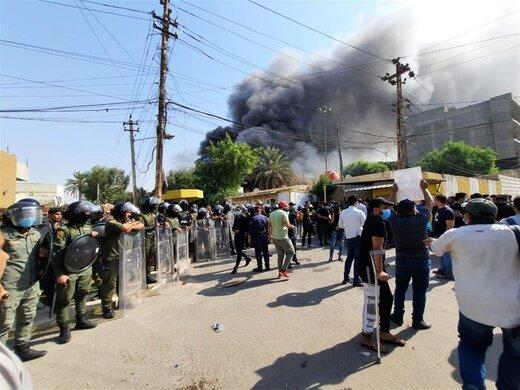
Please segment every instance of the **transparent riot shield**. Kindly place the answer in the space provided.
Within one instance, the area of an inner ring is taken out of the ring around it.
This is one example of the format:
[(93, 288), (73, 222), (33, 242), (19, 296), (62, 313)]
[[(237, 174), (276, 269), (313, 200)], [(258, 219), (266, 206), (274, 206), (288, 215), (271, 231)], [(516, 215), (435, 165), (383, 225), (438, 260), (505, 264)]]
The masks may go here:
[(230, 257), (230, 238), (229, 227), (227, 219), (222, 219), (224, 220), (215, 221), (215, 242), (217, 257), (221, 258)]
[(156, 227), (157, 263), (155, 273), (156, 273), (155, 277), (158, 285), (162, 285), (175, 281), (175, 276), (174, 259), (172, 243), (172, 232), (170, 227), (165, 224), (162, 224)]
[(175, 232), (175, 238), (176, 268), (178, 277), (185, 275), (189, 273), (189, 266), (190, 262), (189, 251), (189, 230), (183, 230), (180, 232)]
[(211, 261), (216, 260), (216, 239), (214, 223), (212, 220), (206, 219), (196, 220), (196, 234), (195, 247), (196, 261), (198, 262)]
[(146, 295), (146, 276), (145, 263), (144, 236), (142, 231), (134, 231), (130, 233), (121, 233), (119, 240), (120, 255), (119, 284), (120, 288), (118, 293), (119, 303), (119, 308), (124, 311), (131, 309), (140, 304)]

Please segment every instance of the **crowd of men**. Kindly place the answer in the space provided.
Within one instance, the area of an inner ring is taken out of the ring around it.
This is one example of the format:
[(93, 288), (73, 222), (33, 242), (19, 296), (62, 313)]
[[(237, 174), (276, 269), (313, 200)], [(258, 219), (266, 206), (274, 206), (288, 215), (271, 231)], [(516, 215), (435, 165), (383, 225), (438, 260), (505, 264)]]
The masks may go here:
[[(459, 366), (464, 385), (484, 389), (485, 369), (485, 353), (492, 341), (493, 327), (502, 327), (505, 348), (500, 359), (498, 382), (504, 387), (520, 384), (520, 242), (520, 220), (520, 196), (510, 206), (506, 197), (458, 194), (449, 198), (441, 194), (432, 197), (424, 180), (420, 182), (424, 200), (420, 202), (405, 199), (396, 204), (379, 197), (363, 202), (351, 194), (344, 205), (307, 202), (299, 206), (282, 201), (277, 204), (218, 205), (201, 207), (183, 200), (178, 203), (167, 203), (153, 197), (146, 198), (138, 208), (130, 202), (99, 206), (85, 200), (72, 203), (65, 208), (52, 207), (44, 217), (40, 203), (32, 199), (23, 199), (10, 206), (2, 216), (0, 244), (0, 342), (5, 343), (10, 330), (14, 329), (13, 350), (24, 361), (42, 357), (46, 352), (30, 349), (31, 330), (40, 299), (54, 310), (59, 330), (58, 343), (65, 344), (71, 341), (69, 304), (75, 301), (75, 329), (92, 329), (97, 325), (87, 317), (86, 300), (94, 285), (101, 300), (104, 318), (113, 319), (115, 306), (113, 299), (118, 287), (119, 263), (119, 235), (139, 230), (144, 232), (147, 283), (153, 283), (157, 263), (156, 228), (162, 224), (177, 232), (191, 232), (199, 226), (213, 225), (217, 235), (233, 237), (222, 245), (237, 258), (231, 274), (237, 273), (243, 259), (247, 268), (252, 259), (245, 251), (253, 247), (256, 261), (254, 272), (271, 271), (269, 244), (274, 244), (278, 258), (276, 270), (279, 278), (289, 279), (289, 269), (298, 264), (297, 249), (312, 247), (312, 236), (316, 234), (321, 247), (328, 245), (329, 261), (333, 261), (336, 248), (339, 262), (346, 250), (342, 283), (357, 286), (372, 284), (377, 280), (379, 287), (379, 317), (380, 341), (405, 347), (406, 341), (390, 333), (391, 323), (403, 325), (405, 295), (411, 281), (413, 292), (412, 327), (419, 331), (432, 327), (424, 318), (431, 266), (430, 251), (441, 258), (441, 267), (434, 271), (439, 278), (456, 281), (456, 294), (459, 306)], [(81, 269), (73, 269), (68, 262), (69, 249), (80, 238), (102, 235), (101, 254)], [(396, 249), (395, 290), (392, 294), (384, 249), (392, 246)], [(361, 345), (374, 351), (378, 349), (372, 333), (363, 328)], [(297, 248), (297, 238), (301, 238), (301, 247)], [(383, 345), (381, 352), (388, 352)]]

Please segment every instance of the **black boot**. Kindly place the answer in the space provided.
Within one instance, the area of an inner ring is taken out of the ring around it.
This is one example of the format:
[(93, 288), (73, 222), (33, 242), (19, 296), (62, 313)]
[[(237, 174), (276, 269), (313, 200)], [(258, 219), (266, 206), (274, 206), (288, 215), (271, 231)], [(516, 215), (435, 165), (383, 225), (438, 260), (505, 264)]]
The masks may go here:
[(38, 351), (30, 348), (29, 343), (25, 343), (25, 344), (18, 345), (14, 347), (14, 351), (15, 353), (20, 359), (22, 362), (33, 360), (42, 357), (46, 355), (47, 351)]
[(68, 324), (64, 324), (66, 325), (59, 325), (60, 331), (57, 341), (60, 344), (64, 344), (68, 343), (71, 339), (71, 335), (70, 330)]
[(111, 309), (107, 309), (103, 308), (103, 318), (107, 319), (111, 319), (115, 317), (115, 314), (113, 310)]
[(96, 327), (98, 325), (93, 322), (87, 319), (83, 316), (76, 316), (76, 323), (75, 330), (91, 329)]

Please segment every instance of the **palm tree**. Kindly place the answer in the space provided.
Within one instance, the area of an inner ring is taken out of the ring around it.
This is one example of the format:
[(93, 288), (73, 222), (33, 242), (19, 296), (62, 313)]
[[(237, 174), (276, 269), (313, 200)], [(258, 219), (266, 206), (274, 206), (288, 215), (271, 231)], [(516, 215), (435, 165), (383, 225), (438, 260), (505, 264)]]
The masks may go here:
[(257, 149), (257, 153), (259, 157), (259, 161), (253, 173), (254, 182), (254, 186), (262, 190), (266, 189), (270, 189), (292, 184), (295, 180), (295, 176), (292, 170), (290, 163), (285, 154), (275, 147), (270, 147), (264, 148), (262, 147)]
[(78, 171), (74, 171), (72, 179), (67, 179), (65, 183), (65, 192), (70, 195), (75, 195), (77, 192), (78, 200), (81, 200), (81, 196), (87, 184), (87, 174)]

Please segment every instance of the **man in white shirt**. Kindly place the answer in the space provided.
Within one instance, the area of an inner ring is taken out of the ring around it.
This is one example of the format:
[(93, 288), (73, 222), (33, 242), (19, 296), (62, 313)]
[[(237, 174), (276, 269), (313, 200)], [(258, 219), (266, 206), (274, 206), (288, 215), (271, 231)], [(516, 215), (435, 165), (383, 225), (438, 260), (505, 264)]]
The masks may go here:
[(348, 208), (344, 210), (340, 213), (338, 224), (338, 228), (343, 229), (346, 241), (347, 253), (347, 257), (345, 262), (344, 273), (342, 284), (347, 284), (349, 281), (349, 275), (352, 263), (354, 261), (354, 273), (353, 286), (361, 286), (360, 279), (359, 261), (361, 245), (361, 234), (366, 218), (365, 213), (358, 208), (358, 201), (356, 195), (350, 195), (347, 200)]
[(458, 328), (460, 341), (458, 346), (459, 368), (464, 388), (473, 389), (485, 389), (485, 359), (486, 351), (493, 341), (493, 328), (502, 327), (504, 348), (499, 362), (497, 381), (497, 389), (520, 389), (520, 257), (519, 248), (513, 232), (509, 227), (494, 223), (497, 213), (497, 207), (490, 201), (483, 199), (473, 199), (463, 205), (464, 217), (467, 226), (449, 230), (437, 239), (426, 239), (425, 243), (430, 245), (430, 249), (438, 256), (451, 251), (455, 281), (455, 292), (459, 307), (459, 321)]
[(365, 215), (366, 217), (367, 215), (367, 207), (362, 203), (362, 199), (358, 199), (358, 202), (356, 207), (362, 211)]
[(513, 207), (516, 213), (514, 216), (502, 219), (500, 223), (507, 225), (520, 225), (520, 196), (518, 196), (514, 198), (513, 203)]

